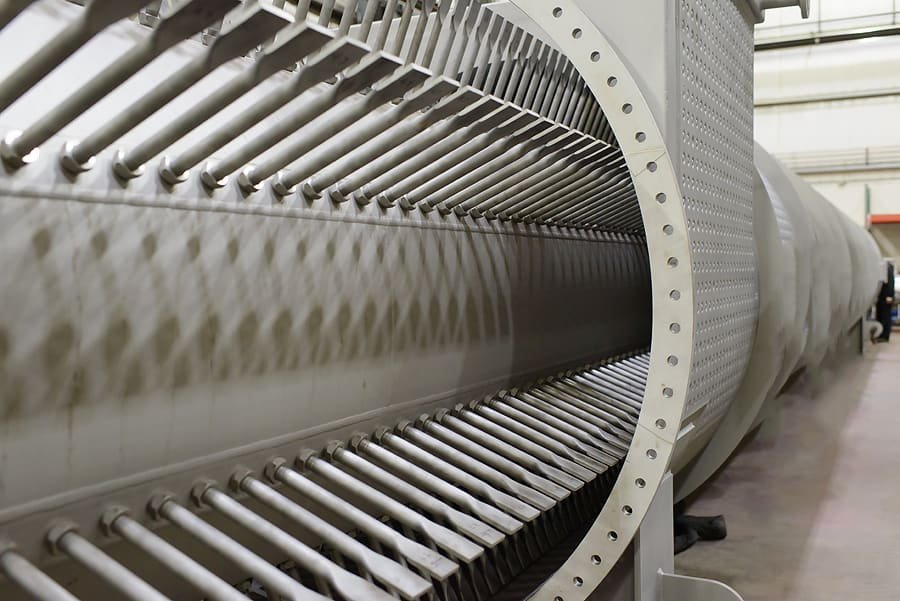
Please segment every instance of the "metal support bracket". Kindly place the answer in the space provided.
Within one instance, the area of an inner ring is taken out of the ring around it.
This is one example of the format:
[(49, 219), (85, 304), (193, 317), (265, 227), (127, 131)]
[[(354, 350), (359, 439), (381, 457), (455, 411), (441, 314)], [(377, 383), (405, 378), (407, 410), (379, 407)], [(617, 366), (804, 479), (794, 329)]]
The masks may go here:
[(652, 502), (635, 538), (635, 601), (743, 601), (742, 597), (730, 587), (718, 581), (675, 574), (674, 566), (673, 515), (673, 479), (670, 472), (664, 478)]
[(749, 7), (758, 23), (762, 23), (765, 19), (765, 11), (770, 9), (796, 6), (800, 8), (802, 19), (808, 19), (810, 12), (810, 0), (744, 0)]

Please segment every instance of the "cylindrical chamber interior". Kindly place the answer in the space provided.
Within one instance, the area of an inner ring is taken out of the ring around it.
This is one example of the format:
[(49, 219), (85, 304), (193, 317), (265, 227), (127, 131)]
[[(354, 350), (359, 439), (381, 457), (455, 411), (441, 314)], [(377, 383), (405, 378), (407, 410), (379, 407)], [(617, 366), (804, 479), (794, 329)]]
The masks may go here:
[[(0, 506), (9, 507), (300, 432), (312, 432), (310, 445), (321, 449), (329, 434), (346, 440), (352, 425), (361, 428), (500, 393), (496, 419), (539, 420), (577, 415), (588, 425), (600, 418), (590, 407), (571, 402), (572, 378), (616, 391), (615, 396), (639, 402), (646, 376), (643, 354), (649, 347), (653, 323), (649, 255), (631, 173), (615, 149), (580, 146), (577, 164), (558, 154), (559, 171), (543, 190), (545, 205), (534, 205), (534, 185), (504, 196), (495, 221), (468, 222), (436, 213), (373, 218), (350, 209), (318, 213), (197, 208), (185, 189), (169, 191), (163, 207), (153, 203), (160, 191), (139, 177), (126, 200), (106, 164), (84, 177), (107, 195), (67, 197), (65, 180), (49, 195), (28, 174), (56, 168), (51, 152), (2, 192), (0, 252), (10, 259), (0, 269), (0, 300), (14, 309), (2, 323), (3, 412), (18, 428), (4, 439), (7, 476), (23, 485), (1, 491)], [(35, 474), (28, 450), (39, 446), (47, 451), (42, 471)], [(607, 128), (600, 108), (582, 106), (585, 121)], [(631, 429), (616, 412), (613, 427), (627, 440)], [(82, 513), (87, 536), (96, 530), (95, 515)], [(640, 145), (654, 134), (643, 128), (629, 134)], [(41, 274), (38, 286), (24, 286), (21, 273)], [(619, 399), (618, 410), (635, 418), (634, 407)], [(216, 202), (234, 202), (230, 188)]]

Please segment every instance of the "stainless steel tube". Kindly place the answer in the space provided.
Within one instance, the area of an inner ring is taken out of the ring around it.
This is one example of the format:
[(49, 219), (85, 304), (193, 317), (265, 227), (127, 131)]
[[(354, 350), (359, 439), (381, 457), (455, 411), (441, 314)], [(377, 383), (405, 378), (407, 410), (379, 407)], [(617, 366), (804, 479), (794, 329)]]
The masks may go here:
[(241, 545), (194, 514), (170, 499), (165, 499), (155, 502), (157, 514), (190, 534), (205, 545), (214, 550), (242, 569), (258, 578), (264, 585), (268, 591), (294, 601), (326, 601), (326, 597), (308, 589), (295, 580), (248, 549)]
[(392, 560), (377, 553), (347, 534), (310, 511), (297, 504), (261, 481), (249, 475), (240, 479), (238, 486), (242, 490), (319, 538), (328, 541), (328, 544), (342, 555), (351, 559), (359, 568), (388, 589), (399, 593), (402, 598), (412, 601), (427, 594), (432, 588), (430, 583)]
[(333, 563), (302, 542), (242, 505), (208, 483), (197, 485), (202, 488), (202, 492), (195, 490), (195, 496), (231, 520), (252, 532), (283, 553), (300, 566), (327, 584), (328, 588), (342, 598), (351, 599), (370, 599), (374, 601), (391, 601), (394, 597), (367, 581)]
[(227, 12), (239, 4), (239, 0), (191, 0), (180, 5), (176, 11), (166, 18), (143, 40), (86, 83), (76, 92), (64, 100), (9, 142), (9, 150), (19, 156), (24, 157), (51, 137), (165, 51), (224, 16)]
[(110, 524), (110, 530), (137, 547), (164, 565), (170, 570), (187, 581), (206, 597), (216, 601), (247, 601), (246, 597), (235, 588), (195, 561), (189, 556), (164, 540), (124, 513), (113, 519)]
[(279, 71), (286, 68), (325, 46), (332, 38), (327, 30), (304, 22), (295, 25), (278, 34), (275, 42), (259, 54), (253, 66), (220, 87), (184, 113), (176, 117), (153, 135), (125, 153), (121, 160), (127, 170), (136, 170), (142, 165), (244, 95), (258, 85)]
[(133, 601), (168, 601), (166, 597), (78, 534), (73, 530), (69, 530), (57, 535), (52, 529), (49, 538), (52, 546), (64, 553), (80, 564), (120, 593), (124, 597)]
[(36, 601), (78, 601), (78, 599), (12, 549), (0, 551), (0, 570), (13, 582), (17, 585)]
[[(115, 22), (136, 12), (151, 0), (92, 0), (81, 13), (78, 18), (56, 35), (0, 82), (0, 113), (4, 110), (91, 39), (97, 33)], [(15, 16), (30, 4), (34, 0), (5, 0), (0, 7), (0, 29)]]

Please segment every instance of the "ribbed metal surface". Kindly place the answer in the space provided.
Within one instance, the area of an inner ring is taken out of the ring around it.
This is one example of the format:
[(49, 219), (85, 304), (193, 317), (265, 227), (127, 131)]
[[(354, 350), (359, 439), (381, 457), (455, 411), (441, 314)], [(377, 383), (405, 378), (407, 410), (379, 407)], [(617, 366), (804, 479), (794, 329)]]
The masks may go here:
[[(244, 2), (243, 9), (224, 15), (235, 4), (195, 0), (187, 6), (141, 19), (155, 29), (102, 72), (88, 79), (22, 130), (8, 136), (3, 151), (8, 164), (21, 164), (51, 138), (193, 32), (202, 30), (209, 47), (166, 76), (166, 82), (122, 103), (80, 140), (70, 140), (61, 159), (64, 168), (76, 174), (89, 168), (115, 144), (123, 145), (112, 161), (116, 175), (125, 180), (139, 178), (147, 166), (164, 159), (160, 172), (167, 185), (178, 186), (195, 168), (205, 186), (214, 190), (235, 178), (247, 194), (269, 185), (280, 198), (296, 197), (312, 202), (324, 195), (338, 205), (353, 200), (359, 205), (401, 206), (405, 211), (455, 213), (461, 217), (514, 220), (639, 233), (642, 225), (631, 180), (604, 113), (570, 60), (555, 48), (472, 0), (408, 3), (360, 0), (341, 14), (328, 2), (312, 13), (308, 2), (300, 2), (292, 16), (264, 0)], [(76, 23), (8, 76), (0, 91), (0, 107), (15, 101), (65, 56), (92, 36)], [(221, 85), (214, 85), (187, 110), (169, 112), (170, 103), (227, 62), (251, 52), (256, 63)], [(139, 0), (129, 4), (99, 3), (85, 19), (94, 32), (137, 9)], [(217, 117), (229, 106), (300, 60), (296, 73), (252, 105)], [(170, 115), (151, 135), (135, 135), (140, 125), (162, 110)], [(302, 95), (308, 102), (279, 113), (277, 124), (262, 130), (254, 127)], [(225, 15), (223, 26), (209, 30), (204, 26)], [(179, 144), (189, 133), (194, 143)], [(272, 44), (265, 40), (281, 28)]]
[[(636, 427), (650, 355), (638, 355), (579, 369), (467, 404), (330, 444), (320, 451), (302, 450), (294, 460), (274, 459), (255, 473), (240, 466), (227, 484), (201, 479), (190, 494), (195, 504), (191, 511), (170, 494), (160, 494), (147, 501), (149, 517), (113, 507), (99, 518), (111, 536), (123, 539), (211, 599), (241, 598), (238, 592), (260, 599), (425, 599), (457, 600), (503, 598), (538, 581), (517, 576), (533, 568), (545, 571), (553, 550), (584, 528), (603, 505)], [(49, 547), (81, 564), (86, 579), (99, 578), (109, 590), (131, 599), (165, 599), (153, 586), (70, 528), (60, 523), (47, 534)], [(71, 596), (12, 549), (0, 550), (0, 570), (35, 598), (72, 600)], [(208, 571), (191, 556), (206, 547), (238, 567), (249, 579), (241, 581)], [(274, 565), (257, 555), (256, 548), (227, 535), (210, 517), (222, 519), (253, 535), (284, 561)], [(193, 542), (180, 550), (140, 523), (155, 517), (154, 529), (173, 525)], [(306, 537), (271, 521), (274, 515), (306, 532)]]

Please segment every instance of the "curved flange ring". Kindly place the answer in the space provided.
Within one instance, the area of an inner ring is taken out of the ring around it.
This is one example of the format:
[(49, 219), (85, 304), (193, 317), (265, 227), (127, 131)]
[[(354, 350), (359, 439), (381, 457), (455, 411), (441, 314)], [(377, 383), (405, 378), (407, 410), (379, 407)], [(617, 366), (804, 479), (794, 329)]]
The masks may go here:
[(601, 582), (629, 546), (665, 474), (674, 449), (686, 402), (694, 338), (694, 300), (689, 237), (678, 180), (664, 138), (638, 85), (609, 42), (573, 0), (511, 0), (514, 4), (531, 18), (576, 66), (604, 111), (626, 159), (636, 189), (646, 233), (652, 280), (653, 312), (650, 370), (638, 426), (621, 472), (609, 498), (587, 535), (563, 566), (542, 586), (532, 599), (542, 601), (575, 601), (585, 599)]

